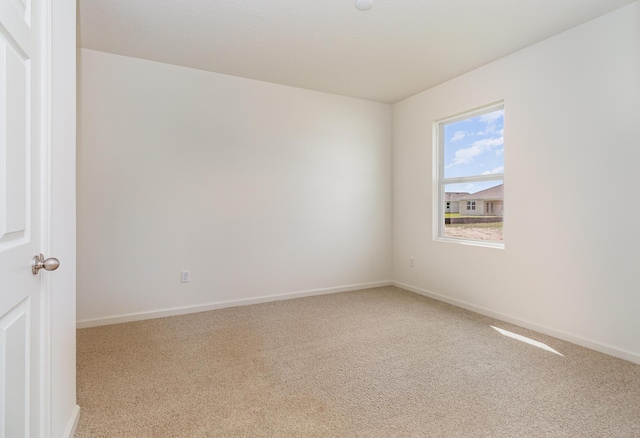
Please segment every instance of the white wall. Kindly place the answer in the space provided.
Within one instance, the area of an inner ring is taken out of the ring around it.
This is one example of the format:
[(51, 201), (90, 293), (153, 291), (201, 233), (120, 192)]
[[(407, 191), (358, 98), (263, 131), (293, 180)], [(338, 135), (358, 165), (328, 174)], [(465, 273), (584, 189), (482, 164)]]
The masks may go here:
[[(346, 288), (391, 280), (391, 106), (387, 105), (82, 49), (79, 55), (78, 205), (78, 319), (87, 325), (124, 320), (120, 319), (102, 320), (112, 316), (254, 299), (279, 294)], [(180, 270), (191, 270), (191, 283), (180, 284)]]
[[(491, 314), (605, 351), (640, 362), (640, 284), (638, 280), (638, 263), (640, 203), (633, 201), (639, 186), (640, 143), (637, 130), (640, 125), (640, 3), (637, 2), (394, 105), (393, 199), (394, 279), (418, 292), (439, 295), (442, 299)], [(505, 103), (505, 250), (433, 241), (432, 156), (432, 121), (503, 99)], [(415, 257), (415, 268), (409, 268), (409, 257)]]

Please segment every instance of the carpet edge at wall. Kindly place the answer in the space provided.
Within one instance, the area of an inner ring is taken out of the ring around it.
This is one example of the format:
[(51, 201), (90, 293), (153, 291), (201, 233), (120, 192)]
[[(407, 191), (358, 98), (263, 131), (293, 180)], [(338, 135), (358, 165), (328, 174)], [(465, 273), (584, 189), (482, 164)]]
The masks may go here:
[(302, 291), (284, 293), (244, 299), (214, 302), (197, 305), (162, 309), (96, 318), (92, 319), (79, 320), (75, 323), (77, 329), (130, 322), (195, 313), (219, 309), (263, 303), (304, 297), (337, 293), (392, 285), (392, 281), (382, 281), (342, 286)]
[(447, 297), (443, 295), (407, 284), (395, 281), (391, 281), (391, 285), (417, 294), (443, 302), (493, 318), (541, 333), (612, 356), (640, 364), (640, 354), (576, 335), (552, 328), (495, 311), (463, 301)]

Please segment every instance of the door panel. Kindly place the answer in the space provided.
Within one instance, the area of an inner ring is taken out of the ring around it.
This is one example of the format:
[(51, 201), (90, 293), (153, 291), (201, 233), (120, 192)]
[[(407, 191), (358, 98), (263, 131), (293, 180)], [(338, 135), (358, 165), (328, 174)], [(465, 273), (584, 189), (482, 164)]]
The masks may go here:
[(30, 263), (33, 256), (42, 252), (43, 243), (41, 233), (42, 215), (44, 202), (41, 184), (48, 181), (42, 176), (48, 167), (47, 163), (40, 163), (46, 145), (43, 141), (43, 101), (40, 87), (42, 82), (40, 51), (42, 22), (39, 1), (27, 0), (0, 0), (0, 437), (39, 437), (41, 427), (41, 377), (44, 358), (40, 357), (42, 335), (40, 331), (42, 276), (47, 274), (32, 275)]
[(0, 244), (26, 237), (27, 223), (27, 207), (29, 203), (29, 198), (27, 190), (27, 161), (29, 154), (28, 116), (30, 112), (28, 97), (29, 65), (19, 54), (15, 47), (11, 45), (4, 35), (0, 35), (0, 134), (0, 153), (3, 158), (0, 162)]
[(19, 0), (12, 0), (21, 15), (26, 18), (27, 14), (27, 4), (29, 4), (25, 1)]
[(30, 322), (29, 299), (26, 299), (0, 319), (0, 375), (6, 386), (4, 390), (5, 398), (0, 401), (0, 425), (4, 425), (4, 437), (21, 437), (26, 436), (29, 429), (28, 407), (30, 403), (29, 385), (30, 386), (28, 370), (30, 369), (30, 363), (28, 343)]

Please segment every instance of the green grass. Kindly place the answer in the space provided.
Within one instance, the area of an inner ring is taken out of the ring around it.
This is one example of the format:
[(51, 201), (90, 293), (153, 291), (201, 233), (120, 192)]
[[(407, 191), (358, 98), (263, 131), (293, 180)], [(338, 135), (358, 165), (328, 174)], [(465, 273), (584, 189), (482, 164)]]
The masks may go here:
[(462, 228), (494, 228), (499, 229), (503, 228), (503, 223), (501, 222), (492, 222), (490, 223), (480, 223), (458, 224), (446, 224), (445, 227)]

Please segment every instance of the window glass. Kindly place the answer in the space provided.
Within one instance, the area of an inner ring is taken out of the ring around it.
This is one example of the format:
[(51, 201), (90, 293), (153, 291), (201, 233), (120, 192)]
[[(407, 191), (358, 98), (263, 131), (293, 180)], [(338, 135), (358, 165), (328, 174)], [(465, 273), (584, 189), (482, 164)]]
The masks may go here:
[(504, 110), (502, 103), (471, 112), (442, 121), (437, 123), (438, 135), (438, 174), (437, 237), (453, 241), (477, 241), (494, 246), (504, 247), (503, 225), (504, 211)]
[(444, 178), (449, 178), (504, 173), (504, 143), (503, 139), (504, 127), (504, 110), (500, 109), (479, 116), (473, 117), (444, 125), (444, 151), (443, 155), (444, 163)]
[[(456, 239), (503, 242), (503, 222), (502, 211), (504, 203), (503, 188), (503, 181), (494, 181), (492, 186), (484, 190), (469, 192), (454, 191), (452, 187), (445, 185), (445, 194), (456, 197), (459, 201), (450, 201), (450, 206), (445, 213), (443, 220), (444, 226), (443, 233), (444, 237)], [(491, 201), (480, 199), (485, 197)], [(470, 200), (474, 197), (478, 200)]]

